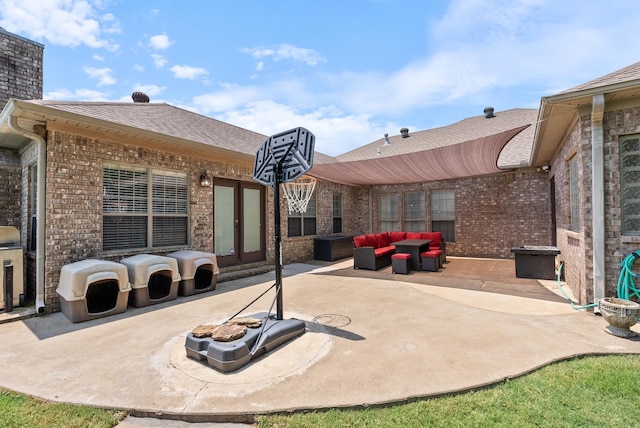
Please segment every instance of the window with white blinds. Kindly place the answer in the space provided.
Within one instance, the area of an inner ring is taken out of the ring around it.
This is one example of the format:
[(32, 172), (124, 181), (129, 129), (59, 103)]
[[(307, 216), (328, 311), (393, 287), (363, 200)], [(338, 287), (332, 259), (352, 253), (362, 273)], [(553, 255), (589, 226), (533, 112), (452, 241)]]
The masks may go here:
[(184, 245), (188, 243), (188, 203), (187, 174), (178, 172), (154, 170), (123, 165), (105, 164), (103, 170), (103, 250), (110, 250)]

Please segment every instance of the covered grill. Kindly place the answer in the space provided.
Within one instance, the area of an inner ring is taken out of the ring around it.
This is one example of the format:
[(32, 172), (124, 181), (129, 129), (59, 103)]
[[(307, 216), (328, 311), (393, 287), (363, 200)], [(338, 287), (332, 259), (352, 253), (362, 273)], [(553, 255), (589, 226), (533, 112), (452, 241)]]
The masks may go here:
[(172, 300), (177, 297), (180, 276), (176, 259), (171, 257), (147, 254), (141, 254), (122, 259), (121, 261), (127, 268), (132, 289), (130, 297), (130, 303), (136, 307), (140, 307)]
[(80, 322), (115, 314), (124, 312), (127, 308), (128, 298), (131, 289), (126, 266), (116, 262), (88, 259), (66, 265), (62, 267), (58, 286), (56, 291), (60, 298), (62, 312), (73, 322)]
[(20, 244), (20, 234), (17, 228), (10, 226), (0, 226), (0, 292), (0, 308), (7, 312), (11, 312), (14, 306), (19, 306), (23, 293), (23, 250)]
[(211, 291), (215, 289), (217, 282), (218, 269), (216, 255), (212, 253), (188, 250), (183, 250), (169, 254), (167, 256), (177, 260), (180, 275), (181, 279), (179, 283), (179, 295), (186, 296)]

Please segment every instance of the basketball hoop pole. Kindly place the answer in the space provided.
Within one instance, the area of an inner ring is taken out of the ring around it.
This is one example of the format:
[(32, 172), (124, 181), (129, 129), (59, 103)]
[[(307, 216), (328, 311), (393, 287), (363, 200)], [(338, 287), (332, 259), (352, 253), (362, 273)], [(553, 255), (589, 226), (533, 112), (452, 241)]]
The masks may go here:
[(274, 170), (274, 210), (275, 232), (274, 240), (275, 244), (275, 262), (276, 284), (276, 320), (283, 320), (283, 307), (282, 284), (281, 248), (281, 231), (280, 200), (280, 184), (283, 178), (283, 164), (293, 145), (291, 145), (284, 156), (273, 166)]

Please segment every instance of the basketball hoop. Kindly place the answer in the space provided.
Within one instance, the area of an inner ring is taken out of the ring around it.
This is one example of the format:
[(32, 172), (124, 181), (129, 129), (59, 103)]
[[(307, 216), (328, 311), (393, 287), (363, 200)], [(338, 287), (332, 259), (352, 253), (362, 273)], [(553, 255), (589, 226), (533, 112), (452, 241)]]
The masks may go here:
[(307, 210), (307, 206), (315, 188), (316, 183), (316, 179), (312, 177), (304, 176), (295, 181), (283, 183), (288, 203), (289, 215), (294, 212), (303, 213)]

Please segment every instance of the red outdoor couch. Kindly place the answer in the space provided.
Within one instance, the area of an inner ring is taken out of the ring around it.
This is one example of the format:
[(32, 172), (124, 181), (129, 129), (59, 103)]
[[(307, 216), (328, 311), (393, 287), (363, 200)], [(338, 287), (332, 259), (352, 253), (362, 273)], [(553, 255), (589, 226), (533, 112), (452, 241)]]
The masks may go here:
[(395, 252), (395, 247), (392, 243), (406, 239), (431, 239), (430, 249), (439, 249), (443, 251), (442, 261), (446, 261), (446, 246), (441, 232), (382, 232), (382, 233), (357, 236), (353, 237), (354, 245), (354, 269), (359, 269), (378, 270), (391, 264), (391, 257)]

